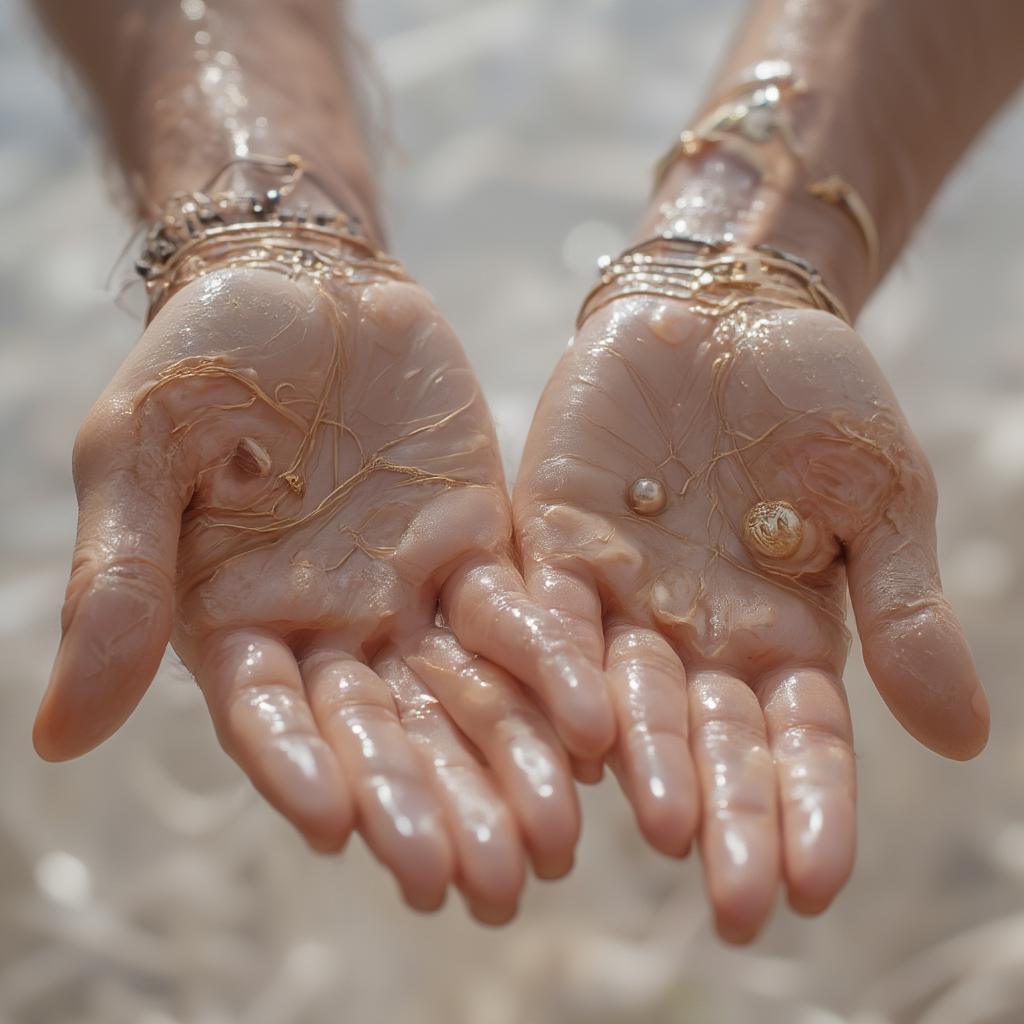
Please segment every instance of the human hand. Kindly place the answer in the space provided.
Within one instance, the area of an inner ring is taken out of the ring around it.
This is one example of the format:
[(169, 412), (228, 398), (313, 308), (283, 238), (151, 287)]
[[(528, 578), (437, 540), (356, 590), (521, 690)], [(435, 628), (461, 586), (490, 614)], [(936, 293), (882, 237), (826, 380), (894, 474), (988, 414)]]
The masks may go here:
[(202, 687), (220, 741), (262, 794), (320, 850), (339, 849), (354, 825), (396, 876), (409, 903), (425, 910), (439, 905), (449, 881), (457, 880), (478, 917), (496, 922), (512, 915), (524, 876), (520, 830), (537, 873), (552, 878), (569, 870), (579, 826), (575, 795), (562, 746), (516, 678), (532, 686), (576, 755), (600, 756), (611, 742), (614, 723), (600, 674), (565, 643), (558, 622), (528, 599), (510, 559), (510, 514), (490, 417), (460, 346), (423, 291), (405, 280), (358, 284), (235, 266), (209, 272), (181, 289), (163, 307), (89, 415), (78, 437), (74, 462), (81, 517), (59, 652), (35, 728), (36, 749), (49, 760), (77, 756), (110, 736), (130, 714), (154, 676), (168, 640)]
[[(735, 942), (752, 938), (768, 915), (781, 876), (796, 910), (815, 913), (828, 905), (851, 871), (855, 843), (855, 773), (850, 717), (841, 678), (848, 648), (844, 601), (848, 585), (867, 667), (887, 705), (914, 737), (946, 756), (969, 759), (986, 743), (989, 711), (961, 627), (940, 589), (934, 527), (936, 496), (932, 474), (877, 364), (857, 334), (839, 319), (821, 311), (748, 305), (720, 321), (695, 315), (682, 301), (647, 296), (620, 297), (589, 318), (561, 360), (539, 404), (515, 490), (514, 512), (529, 591), (559, 616), (594, 666), (604, 666), (619, 723), (613, 763), (647, 840), (667, 854), (683, 855), (697, 833), (719, 932)], [(668, 503), (658, 514), (638, 514), (629, 507), (630, 487), (644, 477), (661, 483)]]

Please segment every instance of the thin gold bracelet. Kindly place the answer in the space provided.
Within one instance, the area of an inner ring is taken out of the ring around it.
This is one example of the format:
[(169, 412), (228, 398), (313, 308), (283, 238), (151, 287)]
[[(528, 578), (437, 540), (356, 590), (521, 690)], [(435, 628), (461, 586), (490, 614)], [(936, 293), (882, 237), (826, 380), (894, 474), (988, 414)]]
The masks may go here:
[(800, 257), (763, 244), (749, 248), (722, 241), (711, 241), (690, 236), (667, 233), (635, 245), (614, 258), (605, 257), (599, 264), (602, 274), (583, 301), (576, 323), (577, 331), (594, 314), (616, 300), (629, 296), (653, 296), (686, 302), (692, 313), (715, 319), (723, 318), (750, 303), (820, 309), (851, 323), (848, 312), (811, 263)]
[(818, 176), (809, 175), (806, 160), (788, 109), (792, 97), (806, 93), (809, 88), (786, 61), (762, 61), (754, 67), (751, 77), (743, 81), (693, 127), (682, 132), (676, 141), (657, 163), (654, 170), (654, 192), (659, 191), (673, 166), (680, 160), (698, 158), (709, 146), (723, 146), (753, 168), (762, 179), (770, 182), (773, 176), (763, 148), (774, 140), (779, 140), (787, 160), (812, 179), (804, 188), (808, 195), (834, 206), (850, 218), (863, 240), (866, 251), (869, 280), (876, 281), (880, 268), (880, 238), (876, 223), (865, 200), (851, 184), (837, 174)]

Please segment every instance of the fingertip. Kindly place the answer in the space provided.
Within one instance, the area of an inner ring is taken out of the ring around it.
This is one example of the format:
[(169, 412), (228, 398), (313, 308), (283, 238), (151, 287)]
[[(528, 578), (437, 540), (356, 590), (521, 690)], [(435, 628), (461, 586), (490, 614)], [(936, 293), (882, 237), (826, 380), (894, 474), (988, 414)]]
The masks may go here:
[(425, 877), (408, 882), (399, 881), (399, 887), (403, 899), (410, 908), (420, 913), (428, 914), (435, 913), (441, 909), (447, 900), (448, 883), (439, 884), (435, 881)]
[(682, 858), (689, 853), (699, 825), (699, 796), (695, 772), (689, 752), (683, 741), (671, 736), (646, 737), (646, 743), (632, 743), (624, 758), (629, 766), (629, 775), (622, 780), (633, 807), (641, 833), (656, 850), (669, 857)]
[(532, 809), (523, 817), (522, 825), (527, 844), (527, 850), (534, 873), (538, 879), (551, 880), (563, 877), (572, 870), (581, 829), (581, 819), (578, 805), (574, 798), (570, 800), (557, 800), (539, 811)]
[(456, 837), (456, 849), (459, 865), (455, 880), (470, 913), (482, 923), (492, 925), (504, 924), (515, 914), (526, 880), (526, 855), (513, 819), (510, 814), (489, 822), (465, 823)]
[(977, 731), (974, 738), (974, 744), (963, 748), (963, 755), (957, 759), (961, 760), (969, 760), (981, 754), (987, 745), (990, 736), (991, 724), (991, 718), (989, 702), (983, 685), (979, 682), (977, 688), (971, 698), (971, 707), (977, 720)]
[[(786, 880), (787, 902), (796, 913), (805, 916), (815, 916), (822, 913), (830, 906), (851, 876), (854, 863), (854, 842), (842, 836), (835, 836), (830, 840), (836, 852), (834, 857), (822, 857), (822, 851), (804, 851), (803, 856), (787, 849)], [(845, 841), (846, 849), (840, 848)]]
[(979, 728), (970, 734), (958, 736), (947, 736), (934, 738), (930, 741), (917, 737), (934, 752), (947, 759), (960, 762), (966, 762), (972, 760), (981, 754), (988, 744), (989, 730), (986, 724), (984, 729)]
[(536, 877), (547, 880), (561, 878), (572, 869), (581, 831), (581, 815), (575, 792), (571, 784), (546, 786), (544, 798), (520, 806), (518, 813), (530, 861)]
[(684, 800), (660, 800), (646, 801), (636, 812), (638, 825), (643, 836), (654, 849), (666, 856), (677, 859), (684, 859), (690, 852), (697, 826), (696, 808)]
[(828, 891), (819, 891), (795, 890), (791, 888), (787, 890), (787, 902), (794, 913), (804, 917), (813, 917), (818, 916), (828, 909), (837, 895), (840, 887)]
[(712, 887), (712, 899), (716, 931), (723, 940), (733, 945), (746, 945), (753, 941), (763, 929), (775, 903), (776, 889), (774, 885), (770, 888), (746, 884), (735, 878), (735, 884), (721, 884)]
[(601, 762), (614, 744), (616, 737), (616, 725), (613, 707), (608, 693), (603, 671), (575, 659), (567, 659), (559, 672), (566, 685), (551, 696), (555, 705), (552, 710), (559, 736), (569, 753), (579, 762)]
[(575, 859), (575, 853), (574, 848), (568, 850), (552, 851), (544, 855), (533, 855), (532, 862), (535, 876), (542, 881), (556, 881), (566, 876), (573, 870)]
[(84, 755), (111, 737), (131, 715), (158, 671), (170, 630), (170, 614), (167, 608), (152, 604), (137, 592), (137, 587), (125, 584), (120, 591), (110, 581), (102, 580), (76, 600), (75, 612), (62, 637), (33, 728), (33, 747), (47, 761), (65, 761)]
[(519, 908), (518, 899), (511, 901), (493, 901), (481, 899), (464, 894), (463, 898), (467, 908), (474, 919), (480, 924), (489, 928), (499, 928), (508, 924), (517, 916)]
[(864, 660), (870, 674), (887, 705), (904, 728), (922, 744), (944, 757), (964, 762), (978, 755), (987, 743), (990, 726), (989, 706), (960, 625), (946, 606), (937, 604), (880, 624), (864, 641)]
[(40, 709), (35, 720), (32, 731), (32, 743), (35, 751), (42, 760), (52, 763), (57, 763), (69, 760), (76, 756), (72, 749), (66, 745), (62, 745), (52, 726), (48, 724), (45, 703)]
[(337, 853), (343, 848), (354, 825), (354, 803), (331, 751), (321, 739), (283, 735), (260, 751), (249, 768), (249, 774), (258, 791), (299, 830), (313, 848), (322, 853)]
[(67, 697), (67, 685), (51, 683), (41, 701), (32, 729), (32, 743), (37, 754), (44, 760), (51, 763), (60, 763), (78, 758), (98, 747), (116, 731), (130, 712), (126, 711), (123, 716), (98, 718), (95, 712), (73, 704)]
[(351, 835), (351, 827), (333, 836), (305, 835), (306, 841), (312, 851), (317, 854), (328, 857), (342, 854), (346, 848)]
[(757, 937), (761, 930), (763, 923), (734, 918), (726, 914), (715, 914), (715, 929), (720, 938), (725, 942), (734, 946), (745, 946), (751, 944)]
[(513, 861), (502, 857), (505, 862), (484, 877), (479, 868), (470, 876), (469, 872), (464, 871), (459, 887), (463, 900), (472, 917), (482, 924), (491, 927), (497, 927), (506, 924), (516, 916), (526, 879), (525, 861), (520, 851)]
[[(425, 809), (409, 806), (407, 799), (403, 804), (385, 807), (383, 816), (375, 811), (364, 816), (361, 830), (375, 856), (395, 877), (407, 903), (416, 910), (431, 913), (444, 903), (448, 887), (456, 877), (456, 856), (451, 837), (441, 821), (441, 816)], [(381, 794), (374, 794), (379, 802)]]
[(604, 774), (604, 765), (602, 760), (581, 760), (577, 758), (571, 758), (573, 777), (580, 783), (584, 785), (595, 785), (601, 782)]

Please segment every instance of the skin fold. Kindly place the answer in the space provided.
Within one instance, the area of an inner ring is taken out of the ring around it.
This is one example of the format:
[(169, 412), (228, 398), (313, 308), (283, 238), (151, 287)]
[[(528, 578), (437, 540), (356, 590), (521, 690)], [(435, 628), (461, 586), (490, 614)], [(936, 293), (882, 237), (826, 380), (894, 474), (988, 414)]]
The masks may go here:
[(580, 821), (566, 753), (521, 680), (530, 680), (579, 754), (593, 754), (594, 722), (574, 707), (587, 677), (553, 617), (525, 597), (509, 557), (510, 518), (492, 423), (461, 347), (422, 289), (412, 283), (316, 281), (238, 265), (206, 274), (182, 289), (160, 311), (84, 424), (74, 453), (80, 522), (60, 649), (35, 730), (36, 748), (48, 759), (72, 757), (102, 741), (126, 719), (152, 679), (169, 638), (204, 692), (220, 742), (270, 801), (320, 850), (337, 850), (357, 825), (374, 852), (395, 874), (409, 903), (423, 910), (439, 906), (449, 881), (457, 881), (478, 918), (498, 922), (512, 915), (523, 882), (524, 848), (542, 878), (568, 871)]

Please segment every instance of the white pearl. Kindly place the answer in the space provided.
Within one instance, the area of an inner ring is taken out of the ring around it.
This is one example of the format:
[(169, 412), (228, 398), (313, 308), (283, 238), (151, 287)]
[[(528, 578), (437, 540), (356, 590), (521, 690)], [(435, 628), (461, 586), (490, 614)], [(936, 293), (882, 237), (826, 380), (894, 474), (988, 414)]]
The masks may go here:
[(787, 558), (796, 553), (803, 541), (804, 529), (802, 519), (794, 507), (786, 501), (775, 500), (760, 502), (751, 507), (745, 518), (743, 528), (744, 541), (753, 552), (762, 556), (777, 559)]
[(650, 516), (657, 515), (667, 506), (667, 492), (661, 481), (653, 478), (639, 478), (632, 483), (628, 489), (627, 497), (630, 508), (638, 515)]

